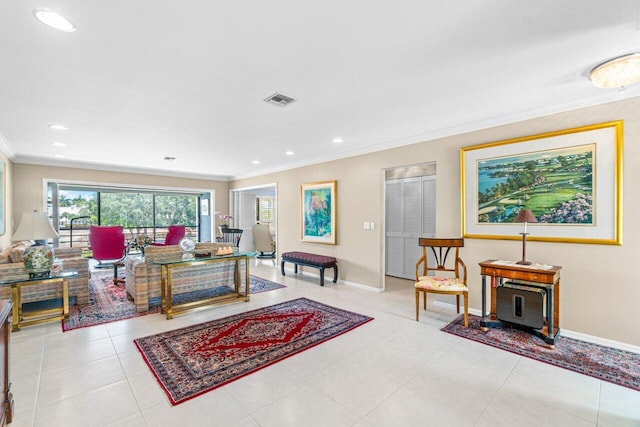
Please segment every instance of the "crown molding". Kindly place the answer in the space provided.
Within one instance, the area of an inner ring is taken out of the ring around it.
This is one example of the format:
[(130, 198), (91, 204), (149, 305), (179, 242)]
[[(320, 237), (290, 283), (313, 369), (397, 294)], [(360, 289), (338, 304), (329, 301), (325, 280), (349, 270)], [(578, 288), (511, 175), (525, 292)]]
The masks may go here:
[(0, 148), (11, 161), (15, 161), (15, 153), (10, 146), (8, 142), (2, 133), (0, 131)]
[(108, 172), (114, 172), (149, 175), (168, 176), (173, 177), (195, 179), (221, 181), (226, 182), (230, 180), (230, 177), (226, 176), (202, 174), (193, 173), (160, 169), (135, 168), (87, 162), (71, 161), (60, 159), (54, 159), (42, 158), (34, 156), (17, 156), (13, 162), (23, 164), (28, 164), (69, 168), (100, 170)]

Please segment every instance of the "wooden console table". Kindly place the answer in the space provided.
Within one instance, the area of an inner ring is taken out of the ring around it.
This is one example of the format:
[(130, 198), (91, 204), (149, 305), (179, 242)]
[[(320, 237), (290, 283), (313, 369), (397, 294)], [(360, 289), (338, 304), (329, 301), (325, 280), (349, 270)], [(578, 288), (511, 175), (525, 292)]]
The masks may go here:
[(0, 396), (0, 426), (4, 426), (12, 422), (14, 407), (13, 397), (10, 388), (11, 386), (9, 372), (9, 346), (11, 329), (9, 319), (13, 305), (8, 299), (0, 299), (0, 359), (0, 379), (2, 382), (2, 392)]
[[(496, 287), (501, 284), (505, 278), (525, 282), (529, 285), (546, 289), (546, 316), (545, 325), (540, 329), (531, 329), (532, 333), (543, 339), (550, 348), (554, 347), (556, 338), (560, 332), (559, 322), (560, 288), (560, 266), (548, 266), (551, 268), (541, 268), (535, 265), (528, 266), (511, 263), (506, 263), (496, 260), (487, 260), (480, 263), (482, 279), (482, 318), (480, 324), (484, 332), (490, 327), (501, 326), (503, 322), (497, 319), (496, 312)], [(487, 316), (486, 305), (486, 280), (488, 276), (491, 280), (491, 309)]]
[[(255, 253), (240, 253), (231, 255), (211, 256), (200, 258), (195, 258), (175, 260), (165, 260), (151, 261), (152, 263), (161, 267), (161, 312), (166, 315), (166, 319), (172, 319), (175, 315), (208, 305), (234, 302), (239, 300), (244, 301), (249, 301), (250, 297), (250, 288), (249, 259), (255, 256)], [(234, 292), (219, 296), (181, 304), (173, 304), (172, 274), (174, 269), (221, 262), (235, 262), (234, 281)], [(241, 272), (241, 262), (245, 264), (244, 292), (241, 291), (241, 285), (242, 281)]]

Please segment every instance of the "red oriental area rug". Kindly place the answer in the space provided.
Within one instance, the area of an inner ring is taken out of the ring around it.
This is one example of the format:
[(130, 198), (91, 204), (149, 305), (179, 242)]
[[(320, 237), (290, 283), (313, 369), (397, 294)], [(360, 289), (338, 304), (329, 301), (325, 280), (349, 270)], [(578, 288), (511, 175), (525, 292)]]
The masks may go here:
[(294, 300), (212, 321), (138, 339), (134, 342), (172, 404), (178, 404), (240, 378), (349, 331), (373, 319), (367, 316), (340, 309), (304, 298)]
[[(149, 299), (150, 310), (143, 312), (137, 312), (134, 302), (128, 295), (124, 284), (113, 284), (113, 270), (92, 271), (89, 283), (89, 303), (84, 305), (70, 305), (69, 319), (62, 321), (63, 331), (67, 331), (111, 322), (160, 312), (160, 297)], [(224, 287), (200, 291), (196, 291), (174, 296), (174, 303), (181, 303), (218, 296), (232, 291), (228, 288)], [(254, 294), (273, 290), (285, 287), (286, 286), (250, 274), (250, 294)]]
[(491, 328), (485, 333), (480, 328), (480, 317), (469, 315), (469, 328), (464, 328), (462, 315), (442, 329), (443, 331), (543, 362), (570, 370), (605, 381), (640, 391), (640, 354), (587, 342), (560, 335), (556, 340), (555, 349), (549, 349), (543, 340), (525, 331), (513, 328)]

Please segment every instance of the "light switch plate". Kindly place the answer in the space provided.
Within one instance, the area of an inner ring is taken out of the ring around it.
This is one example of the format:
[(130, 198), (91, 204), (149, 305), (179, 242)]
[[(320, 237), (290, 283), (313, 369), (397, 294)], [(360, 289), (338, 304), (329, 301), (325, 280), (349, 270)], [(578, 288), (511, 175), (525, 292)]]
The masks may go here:
[(370, 228), (370, 223), (368, 222), (364, 222), (363, 225), (363, 229), (365, 230), (369, 230)]

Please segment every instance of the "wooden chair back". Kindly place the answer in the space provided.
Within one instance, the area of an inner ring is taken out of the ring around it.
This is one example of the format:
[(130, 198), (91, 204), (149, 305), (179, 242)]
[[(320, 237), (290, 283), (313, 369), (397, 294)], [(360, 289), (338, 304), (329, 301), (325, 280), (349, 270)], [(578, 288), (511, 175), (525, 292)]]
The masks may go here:
[[(419, 238), (419, 244), (422, 248), (422, 256), (416, 264), (416, 282), (422, 276), (427, 276), (430, 271), (437, 273), (440, 272), (447, 272), (454, 273), (456, 278), (460, 278), (460, 269), (463, 269), (463, 279), (466, 283), (466, 267), (459, 256), (459, 249), (464, 246), (464, 238)], [(429, 247), (434, 257), (435, 263), (429, 263)], [(450, 253), (453, 248), (454, 252)]]

